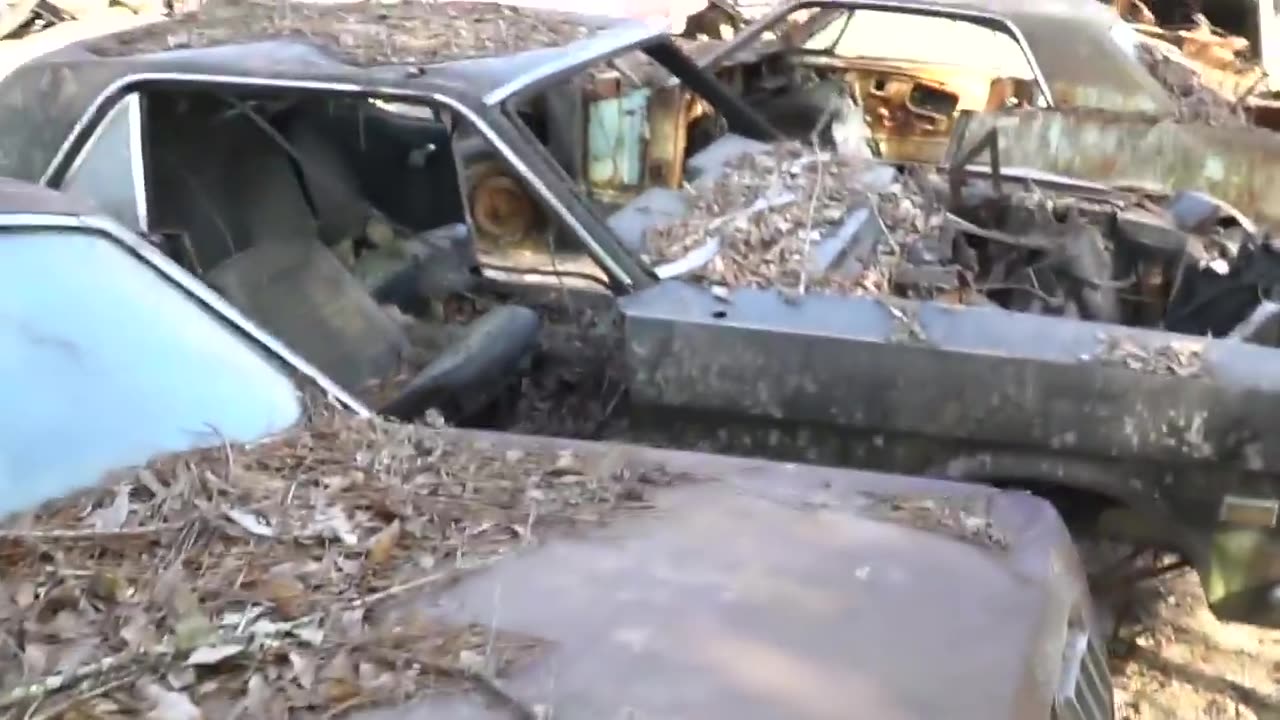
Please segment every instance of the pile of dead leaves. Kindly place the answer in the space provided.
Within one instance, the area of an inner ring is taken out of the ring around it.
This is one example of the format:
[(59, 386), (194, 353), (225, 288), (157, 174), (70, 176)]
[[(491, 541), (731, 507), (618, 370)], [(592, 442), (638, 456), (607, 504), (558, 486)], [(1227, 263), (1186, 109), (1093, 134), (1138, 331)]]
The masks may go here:
[(1199, 74), (1185, 59), (1177, 49), (1167, 43), (1139, 42), (1137, 46), (1139, 58), (1150, 73), (1174, 99), (1177, 105), (1178, 119), (1183, 121), (1230, 127), (1251, 125), (1239, 102), (1224, 95), (1206, 84)]
[(90, 47), (101, 55), (123, 55), (291, 38), (308, 41), (356, 65), (426, 64), (471, 58), (495, 56), (542, 48), (559, 47), (588, 36), (593, 30), (581, 17), (552, 11), (527, 9), (482, 2), (362, 2), (334, 4), (292, 3), (269, 0), (212, 0), (195, 12), (92, 42)]
[(99, 488), (6, 521), (0, 535), (0, 717), (282, 718), (337, 714), (360, 705), (403, 701), (424, 690), (477, 689), (493, 693), (505, 668), (538, 649), (538, 642), (486, 627), (459, 627), (433, 619), (407, 600), (444, 587), (559, 525), (597, 522), (643, 503), (644, 483), (663, 482), (660, 468), (635, 469), (607, 454), (506, 450), (437, 429), (347, 417), (329, 417), (278, 439), (162, 458), (143, 468), (121, 473)]
[[(928, 213), (918, 185), (905, 176), (886, 189), (871, 192), (866, 186), (867, 161), (790, 142), (773, 145), (769, 151), (742, 157), (712, 183), (692, 187), (690, 212), (681, 221), (652, 229), (646, 237), (648, 258), (663, 263), (700, 255), (710, 258), (691, 275), (713, 285), (728, 287), (777, 288), (794, 292), (814, 291), (841, 294), (879, 293), (885, 290), (890, 272), (881, 261), (898, 254), (902, 246), (924, 235), (938, 234), (944, 214)], [(853, 276), (841, 272), (810, 273), (810, 252), (844, 222), (853, 208), (872, 201), (891, 241), (875, 248), (860, 272)]]

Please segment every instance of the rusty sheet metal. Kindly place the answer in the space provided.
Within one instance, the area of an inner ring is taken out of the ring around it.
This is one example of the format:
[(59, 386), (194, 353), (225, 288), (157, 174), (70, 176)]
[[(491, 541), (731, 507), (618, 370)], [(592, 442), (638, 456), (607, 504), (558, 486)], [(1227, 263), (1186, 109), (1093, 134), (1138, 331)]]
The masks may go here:
[(654, 89), (651, 94), (648, 110), (648, 141), (646, 149), (646, 170), (647, 186), (678, 188), (683, 180), (683, 164), (688, 142), (688, 123), (694, 118), (690, 107), (692, 103), (681, 87), (665, 87)]
[(1003, 113), (963, 113), (948, 148), (947, 161), (990, 129), (996, 129), (1002, 162), (1009, 166), (1031, 168), (1109, 184), (1208, 192), (1263, 224), (1280, 228), (1280, 135), (1262, 128), (1222, 127), (1183, 123), (1150, 116), (1089, 111), (1023, 110)]
[(683, 160), (688, 140), (688, 125), (698, 114), (693, 100), (680, 86), (624, 89), (616, 74), (596, 78), (593, 90), (586, 94), (587, 120), (587, 181), (593, 196), (604, 201), (624, 202), (651, 186), (678, 188), (683, 180)]
[(847, 77), (857, 84), (857, 92), (862, 99), (866, 119), (873, 135), (879, 144), (883, 157), (896, 161), (937, 162), (945, 151), (952, 129), (953, 113), (961, 98), (944, 83), (931, 80), (919, 75), (856, 71)]
[(638, 88), (593, 100), (587, 105), (588, 181), (595, 195), (607, 194), (611, 191), (633, 188), (639, 185), (644, 176), (645, 139), (648, 133), (647, 111), (650, 91), (646, 88)]

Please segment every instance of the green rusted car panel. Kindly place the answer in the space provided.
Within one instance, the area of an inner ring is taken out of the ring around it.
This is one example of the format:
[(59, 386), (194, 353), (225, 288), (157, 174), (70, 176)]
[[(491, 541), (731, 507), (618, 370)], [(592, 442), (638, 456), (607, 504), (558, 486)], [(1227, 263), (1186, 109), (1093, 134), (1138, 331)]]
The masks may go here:
[(1280, 226), (1280, 134), (1265, 128), (1225, 127), (1186, 123), (1155, 116), (1094, 111), (1024, 110), (999, 113), (965, 113), (958, 124), (947, 153), (947, 163), (993, 129), (998, 139), (1000, 163), (1005, 166), (1029, 168), (1111, 185), (1147, 187), (1160, 191), (1192, 190), (1205, 192), (1229, 204), (1261, 225)]

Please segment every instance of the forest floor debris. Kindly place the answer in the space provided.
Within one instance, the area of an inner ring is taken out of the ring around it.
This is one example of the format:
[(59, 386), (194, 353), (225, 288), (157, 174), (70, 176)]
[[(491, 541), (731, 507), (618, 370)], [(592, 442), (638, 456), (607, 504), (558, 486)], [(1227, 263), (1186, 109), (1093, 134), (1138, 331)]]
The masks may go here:
[[(853, 294), (884, 292), (888, 284), (891, 260), (918, 238), (938, 235), (945, 213), (908, 175), (883, 192), (868, 196), (863, 176), (870, 167), (865, 160), (817, 150), (795, 141), (773, 145), (769, 151), (740, 158), (712, 183), (691, 188), (691, 210), (683, 220), (651, 230), (646, 239), (648, 255), (658, 262), (672, 262), (713, 242), (718, 248), (711, 259), (694, 274), (712, 285)], [(878, 255), (856, 276), (834, 272), (812, 274), (809, 266), (810, 250), (840, 225), (869, 196), (879, 204), (880, 215), (893, 241), (876, 249)]]
[(330, 715), (361, 706), (401, 701), (426, 690), (473, 689), (494, 691), (505, 668), (538, 651), (540, 641), (487, 627), (446, 625), (407, 600), (446, 586), (558, 526), (603, 522), (616, 513), (644, 508), (647, 486), (676, 480), (659, 467), (634, 467), (606, 453), (503, 450), (436, 429), (340, 416), (319, 418), (308, 428), (251, 446), (231, 445), (158, 459), (145, 468), (123, 472), (102, 486), (0, 524), (0, 716), (106, 718), (143, 716), (284, 718)]
[(497, 56), (535, 49), (560, 47), (588, 36), (594, 29), (579, 16), (547, 10), (535, 10), (482, 2), (360, 2), (339, 4), (281, 3), (264, 0), (211, 0), (194, 13), (177, 16), (171, 20), (107, 37), (90, 43), (93, 50), (104, 55), (124, 55), (182, 48), (197, 48), (285, 38), (300, 38), (320, 46), (357, 65), (426, 64), (480, 57)]
[(1280, 631), (1217, 621), (1207, 608), (1196, 573), (1185, 571), (1140, 585), (1139, 616), (1133, 626), (1125, 629), (1111, 660), (1116, 693), (1117, 720), (1280, 720)]

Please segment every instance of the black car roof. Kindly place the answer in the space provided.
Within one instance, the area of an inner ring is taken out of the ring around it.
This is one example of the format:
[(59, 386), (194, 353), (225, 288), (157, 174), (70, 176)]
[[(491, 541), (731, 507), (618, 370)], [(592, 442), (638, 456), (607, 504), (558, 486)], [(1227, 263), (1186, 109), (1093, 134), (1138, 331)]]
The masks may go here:
[[(347, 35), (315, 36), (285, 24), (279, 31), (244, 32), (245, 42), (237, 36), (215, 36), (211, 42), (191, 41), (184, 20), (172, 20), (83, 42), (26, 62), (0, 81), (0, 175), (39, 181), (78, 124), (93, 121), (104, 97), (136, 83), (197, 81), (206, 83), (287, 85), (301, 89), (332, 90), (389, 95), (402, 99), (449, 97), (472, 108), (496, 102), (523, 86), (580, 66), (592, 58), (667, 37), (662, 28), (645, 22), (581, 18), (592, 28), (583, 38), (561, 47), (542, 48), (495, 56), (474, 52), (440, 53), (432, 57), (462, 58), (427, 64), (404, 63), (405, 55), (380, 52), (355, 57), (337, 47)], [(334, 5), (332, 12), (347, 13), (352, 5)], [(497, 52), (530, 44), (509, 43), (497, 48)], [(390, 64), (360, 64), (361, 56), (373, 62), (399, 60)]]

